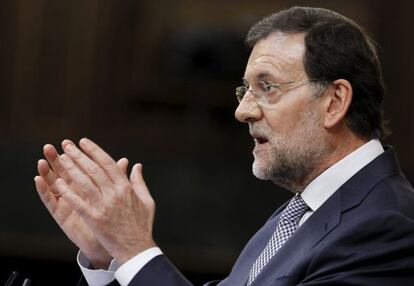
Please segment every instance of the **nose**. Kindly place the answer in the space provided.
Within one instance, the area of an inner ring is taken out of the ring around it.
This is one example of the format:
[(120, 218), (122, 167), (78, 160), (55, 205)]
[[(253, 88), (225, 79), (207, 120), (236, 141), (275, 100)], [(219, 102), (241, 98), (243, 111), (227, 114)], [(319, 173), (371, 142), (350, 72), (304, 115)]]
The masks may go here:
[(247, 123), (259, 120), (262, 116), (262, 112), (254, 98), (255, 97), (251, 94), (243, 97), (235, 111), (235, 116), (237, 120), (243, 123)]

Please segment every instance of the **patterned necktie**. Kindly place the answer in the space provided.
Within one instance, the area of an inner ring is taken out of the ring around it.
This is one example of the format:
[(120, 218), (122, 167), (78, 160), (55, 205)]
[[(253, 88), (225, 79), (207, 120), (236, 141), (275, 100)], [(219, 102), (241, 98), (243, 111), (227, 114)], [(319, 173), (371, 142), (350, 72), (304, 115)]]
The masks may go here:
[(295, 231), (297, 229), (299, 221), (305, 212), (309, 210), (309, 208), (305, 202), (298, 193), (289, 203), (281, 215), (277, 226), (271, 238), (259, 257), (258, 257), (250, 271), (247, 285), (250, 286), (255, 279), (257, 277), (264, 267)]

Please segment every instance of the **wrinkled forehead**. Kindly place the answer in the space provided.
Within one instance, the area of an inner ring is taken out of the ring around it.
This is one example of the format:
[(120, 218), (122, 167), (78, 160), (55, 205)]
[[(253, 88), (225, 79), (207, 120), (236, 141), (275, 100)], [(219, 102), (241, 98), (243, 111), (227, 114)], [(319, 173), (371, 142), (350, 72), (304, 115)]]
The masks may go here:
[(259, 75), (267, 74), (277, 80), (297, 80), (306, 78), (306, 74), (303, 65), (303, 58), (305, 53), (304, 34), (300, 33), (288, 34), (280, 32), (274, 32), (264, 39), (257, 42), (253, 48), (247, 64), (244, 78), (249, 81), (259, 77)]

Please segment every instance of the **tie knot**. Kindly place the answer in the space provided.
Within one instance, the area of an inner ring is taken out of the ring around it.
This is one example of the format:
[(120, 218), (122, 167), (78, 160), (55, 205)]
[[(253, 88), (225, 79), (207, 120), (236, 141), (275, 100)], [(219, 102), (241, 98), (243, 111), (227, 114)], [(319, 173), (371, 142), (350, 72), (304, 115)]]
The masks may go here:
[(282, 219), (288, 220), (294, 222), (298, 221), (302, 217), (305, 212), (309, 210), (309, 207), (299, 194), (298, 194), (293, 198), (291, 200), (283, 212), (281, 216), (281, 220)]

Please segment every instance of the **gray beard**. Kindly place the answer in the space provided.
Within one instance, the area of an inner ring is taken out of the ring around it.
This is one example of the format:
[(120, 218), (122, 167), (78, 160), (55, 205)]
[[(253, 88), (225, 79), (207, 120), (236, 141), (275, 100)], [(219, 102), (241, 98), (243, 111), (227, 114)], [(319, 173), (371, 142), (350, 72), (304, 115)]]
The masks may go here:
[(304, 187), (314, 178), (310, 178), (319, 163), (322, 159), (324, 153), (322, 149), (313, 150), (292, 154), (292, 152), (286, 151), (276, 148), (272, 148), (272, 154), (277, 161), (278, 162), (270, 166), (268, 175), (269, 180), (278, 185), (292, 191), (302, 191)]
[(318, 123), (317, 115), (309, 108), (303, 116), (298, 129), (288, 138), (283, 138), (277, 142), (268, 141), (271, 145), (270, 154), (271, 160), (266, 166), (262, 166), (255, 160), (253, 164), (253, 173), (258, 179), (269, 180), (282, 187), (295, 192), (302, 191), (306, 185), (310, 183), (318, 173), (318, 168), (326, 158), (329, 152), (329, 148), (324, 138), (321, 138), (319, 130), (322, 128)]

